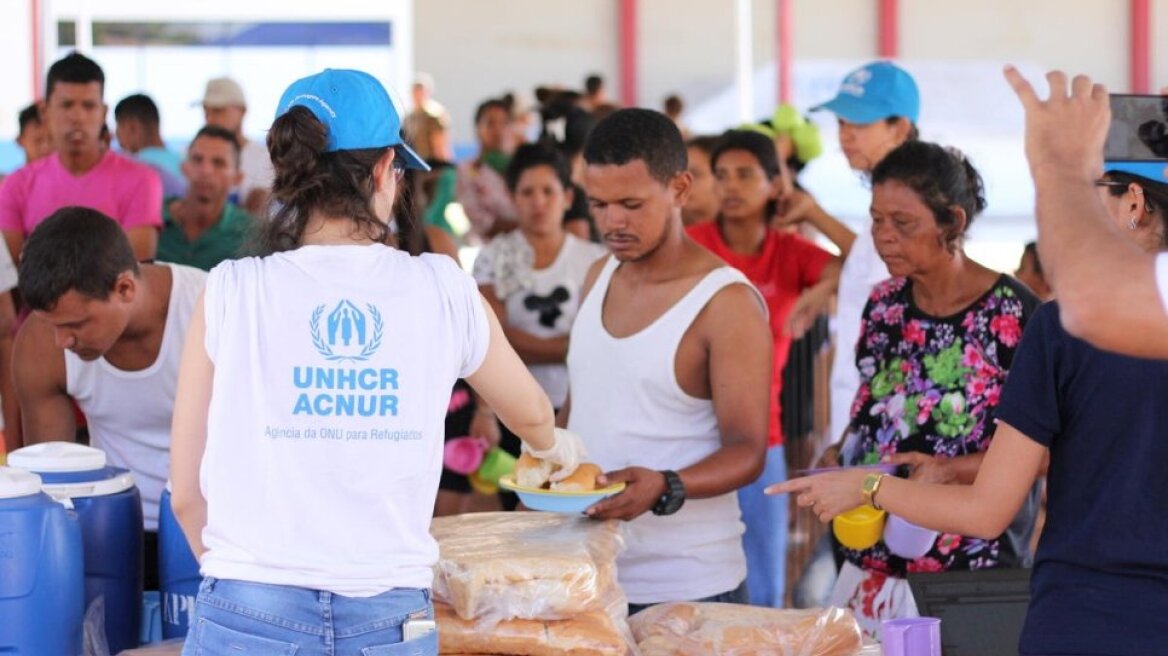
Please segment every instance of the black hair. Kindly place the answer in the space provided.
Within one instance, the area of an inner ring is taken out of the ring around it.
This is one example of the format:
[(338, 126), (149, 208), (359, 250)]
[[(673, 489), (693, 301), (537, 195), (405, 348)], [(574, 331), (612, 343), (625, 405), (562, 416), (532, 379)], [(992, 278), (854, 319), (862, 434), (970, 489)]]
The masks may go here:
[(541, 126), (540, 142), (556, 148), (569, 160), (581, 153), (589, 135), (598, 121), (593, 115), (576, 104), (575, 98), (563, 95), (550, 97), (540, 110)]
[[(392, 244), (392, 234), (386, 223), (377, 217), (371, 204), (374, 191), (372, 173), (374, 167), (391, 147), (332, 151), (326, 152), (328, 137), (327, 129), (310, 110), (296, 105), (274, 121), (268, 133), (267, 144), (274, 171), (271, 198), (273, 210), (259, 238), (258, 248), (261, 255), (294, 249), (300, 245), (309, 216), (315, 211), (325, 215), (349, 218), (360, 232), (376, 243)], [(394, 158), (403, 157), (399, 151)]]
[(687, 148), (694, 148), (704, 153), (709, 157), (720, 140), (720, 136), (708, 135), (700, 135), (690, 138), (686, 143)]
[(913, 190), (932, 213), (938, 225), (944, 229), (958, 228), (955, 208), (961, 208), (965, 214), (965, 224), (958, 230), (947, 230), (946, 246), (952, 250), (956, 249), (975, 218), (986, 206), (984, 186), (981, 176), (964, 155), (957, 149), (917, 140), (905, 142), (890, 152), (872, 171), (872, 184), (876, 185), (892, 180), (899, 182)]
[[(728, 151), (739, 150), (750, 153), (756, 160), (766, 175), (768, 180), (772, 182), (780, 175), (780, 166), (774, 141), (761, 133), (748, 130), (729, 130), (718, 139), (710, 155), (711, 170), (715, 170), (719, 158)], [(766, 217), (774, 216), (778, 210), (778, 202), (777, 198), (771, 198), (765, 206), (764, 211)]]
[(222, 127), (214, 125), (204, 125), (194, 136), (191, 141), (192, 144), (199, 139), (204, 137), (226, 141), (232, 146), (232, 151), (234, 154), (236, 166), (239, 167), (241, 163), (241, 146), (238, 139), (234, 133)]
[(19, 127), (18, 135), (23, 135), (28, 126), (32, 124), (38, 124), (42, 123), (38, 105), (34, 103), (21, 110), (18, 117)]
[(19, 290), (23, 300), (32, 310), (51, 311), (62, 296), (71, 290), (91, 299), (106, 300), (112, 291), (119, 275), (130, 270), (137, 277), (139, 268), (127, 236), (122, 228), (115, 220), (92, 208), (70, 206), (56, 211), (37, 226), (24, 244), (19, 266)]
[(716, 167), (717, 161), (725, 152), (733, 150), (740, 150), (748, 152), (754, 157), (769, 179), (772, 180), (780, 175), (780, 166), (775, 146), (773, 140), (758, 132), (747, 130), (729, 130), (718, 139), (710, 155), (712, 169)]
[(104, 92), (104, 74), (100, 66), (91, 59), (75, 51), (56, 62), (49, 68), (45, 90), (46, 98), (51, 97), (56, 82), (78, 84), (84, 84), (92, 82), (97, 82)]
[(511, 112), (510, 109), (504, 100), (496, 98), (491, 98), (484, 101), (477, 106), (474, 116), (474, 124), (476, 125), (480, 122), (487, 112), (493, 109), (497, 109), (502, 111), (510, 117)]
[(1120, 171), (1106, 171), (1105, 178), (1113, 182), (1122, 183), (1122, 186), (1112, 184), (1107, 187), (1109, 194), (1115, 197), (1119, 197), (1126, 193), (1130, 185), (1134, 183), (1140, 186), (1143, 191), (1142, 196), (1146, 212), (1157, 215), (1161, 222), (1161, 229), (1164, 234), (1165, 244), (1168, 245), (1168, 184), (1155, 181), (1141, 176)]
[(1040, 257), (1038, 251), (1036, 242), (1032, 241), (1024, 245), (1024, 256), (1029, 255), (1033, 261), (1035, 272), (1040, 276), (1044, 275)]
[(684, 104), (680, 96), (675, 94), (671, 94), (664, 99), (663, 104), (663, 109), (666, 114), (673, 114), (680, 115), (684, 109)]
[(906, 141), (920, 141), (920, 134), (917, 125), (910, 119), (906, 117), (896, 116), (891, 116), (884, 119), (885, 123), (889, 125), (893, 125), (903, 118), (909, 125), (909, 131), (906, 137)]
[(571, 182), (569, 166), (563, 156), (556, 149), (544, 144), (524, 144), (517, 149), (511, 159), (505, 173), (505, 179), (509, 190), (514, 193), (523, 174), (527, 170), (541, 166), (548, 166), (554, 171), (562, 186), (565, 190), (571, 188)]
[(585, 90), (588, 95), (594, 95), (602, 89), (604, 85), (604, 81), (601, 75), (597, 74), (591, 74), (585, 78)]
[(114, 110), (115, 121), (135, 120), (148, 127), (158, 128), (160, 121), (160, 115), (157, 106), (151, 98), (144, 94), (134, 94), (124, 98), (117, 103)]
[(662, 113), (646, 109), (631, 108), (618, 110), (596, 124), (588, 138), (584, 148), (584, 158), (588, 165), (607, 165), (622, 166), (636, 160), (643, 160), (652, 177), (663, 184), (668, 184), (678, 174), (686, 170), (688, 157), (685, 143), (677, 126)]

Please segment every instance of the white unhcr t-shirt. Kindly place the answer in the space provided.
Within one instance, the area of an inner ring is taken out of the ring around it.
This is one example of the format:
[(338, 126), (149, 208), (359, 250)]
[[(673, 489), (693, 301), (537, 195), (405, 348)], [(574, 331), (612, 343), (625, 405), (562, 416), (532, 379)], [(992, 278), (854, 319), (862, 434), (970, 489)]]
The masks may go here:
[(200, 482), (208, 504), (203, 575), (316, 589), (352, 596), (371, 596), (398, 587), (429, 588), (438, 550), (428, 531), (441, 469), (445, 414), (454, 380), (474, 374), (484, 359), (489, 341), (489, 326), (475, 282), (445, 255), (414, 256), (380, 245), (362, 246), (309, 246), (271, 256), (224, 262), (209, 274), (206, 292), (206, 349), (216, 368)]
[(1157, 256), (1156, 263), (1156, 277), (1157, 285), (1161, 298), (1162, 306), (1165, 312), (1168, 312), (1168, 253), (1162, 253)]

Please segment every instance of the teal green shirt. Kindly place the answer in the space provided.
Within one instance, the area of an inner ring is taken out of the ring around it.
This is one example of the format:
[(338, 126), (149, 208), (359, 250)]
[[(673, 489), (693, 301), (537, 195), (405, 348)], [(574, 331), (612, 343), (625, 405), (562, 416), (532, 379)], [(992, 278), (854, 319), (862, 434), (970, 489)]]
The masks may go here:
[(157, 261), (188, 265), (208, 271), (224, 260), (233, 259), (247, 255), (245, 249), (253, 227), (257, 220), (232, 203), (227, 203), (218, 221), (208, 229), (193, 242), (189, 241), (181, 227), (176, 224), (169, 207), (174, 198), (168, 198), (163, 205), (163, 227), (159, 237), (157, 252)]

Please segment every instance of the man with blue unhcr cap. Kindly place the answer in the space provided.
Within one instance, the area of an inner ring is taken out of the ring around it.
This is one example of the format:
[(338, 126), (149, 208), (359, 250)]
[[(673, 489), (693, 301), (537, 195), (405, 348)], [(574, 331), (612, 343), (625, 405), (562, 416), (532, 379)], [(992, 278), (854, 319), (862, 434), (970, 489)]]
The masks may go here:
[[(840, 146), (852, 169), (867, 176), (887, 154), (906, 141), (918, 138), (917, 124), (920, 111), (920, 97), (916, 83), (908, 72), (889, 61), (876, 61), (850, 72), (843, 81), (836, 96), (811, 110), (829, 110), (838, 118)], [(830, 436), (839, 438), (850, 421), (850, 407), (859, 386), (859, 375), (852, 354), (860, 332), (860, 317), (873, 285), (889, 277), (887, 269), (879, 257), (867, 226), (856, 233), (829, 214), (805, 191), (795, 190), (780, 223), (789, 224), (807, 221), (835, 242), (845, 259), (840, 279), (836, 328), (836, 353), (831, 378)]]

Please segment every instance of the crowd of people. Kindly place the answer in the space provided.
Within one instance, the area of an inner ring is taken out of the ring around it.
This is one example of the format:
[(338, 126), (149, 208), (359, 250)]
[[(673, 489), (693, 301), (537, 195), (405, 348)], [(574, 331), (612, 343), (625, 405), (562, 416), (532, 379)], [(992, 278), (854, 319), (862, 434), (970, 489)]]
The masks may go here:
[[(407, 620), (432, 617), (428, 581), (437, 549), (427, 530), (431, 516), (517, 506), (512, 494), (477, 495), (473, 478), (442, 466), (443, 441), (470, 435), (517, 456), (525, 451), (570, 473), (585, 458), (604, 469), (598, 485), (624, 483), (624, 491), (587, 509), (591, 519), (624, 521), (626, 544), (616, 563), (631, 614), (662, 602), (703, 600), (782, 607), (789, 603), (847, 607), (873, 637), (883, 620), (917, 614), (905, 574), (1033, 566), (1033, 596), (1022, 653), (1144, 653), (1167, 633), (1168, 567), (1159, 549), (1168, 529), (1151, 519), (1162, 496), (1159, 386), (1168, 354), (1168, 254), (1168, 175), (1102, 161), (1107, 94), (1086, 80), (1052, 77), (1052, 97), (1042, 102), (1014, 70), (1007, 73), (1027, 112), (1027, 152), (1038, 190), (1039, 243), (1027, 247), (1015, 278), (968, 258), (963, 243), (986, 202), (980, 173), (959, 150), (919, 138), (920, 94), (910, 73), (888, 61), (873, 62), (847, 75), (833, 99), (811, 110), (834, 114), (847, 163), (871, 184), (870, 223), (855, 232), (798, 184), (799, 173), (825, 149), (815, 124), (793, 107), (717, 135), (690, 135), (676, 95), (657, 110), (616, 107), (595, 75), (579, 91), (542, 86), (531, 108), (510, 92), (481, 102), (473, 116), (477, 153), (455, 163), (449, 114), (434, 98), (434, 79), (417, 76), (411, 112), (401, 115), (380, 83), (365, 73), (332, 69), (290, 84), (264, 142), (241, 134), (248, 102), (236, 80), (210, 79), (203, 98), (206, 122), (181, 154), (166, 149), (155, 102), (139, 93), (117, 102), (110, 145), (102, 68), (75, 52), (50, 67), (43, 100), (18, 117), (27, 163), (0, 182), (0, 384), (7, 449), (42, 441), (86, 439), (133, 472), (144, 502), (148, 574), (156, 573), (158, 500), (170, 480), (175, 511), (205, 575), (188, 653), (242, 645), (266, 652), (331, 643), (344, 652), (400, 643)], [(811, 382), (791, 375), (792, 344), (826, 315), (834, 315), (830, 442), (817, 463), (840, 471), (788, 480), (783, 391)], [(789, 507), (783, 491), (824, 521), (866, 503), (941, 532), (926, 554), (906, 559), (883, 544), (850, 550), (827, 533), (799, 582), (785, 581)], [(1043, 535), (1031, 553), (1044, 476), (1049, 481)], [(903, 467), (902, 479), (861, 468), (879, 462)], [(481, 247), (473, 263), (459, 261), (461, 244)], [(398, 618), (376, 630), (359, 630), (374, 616)]]

